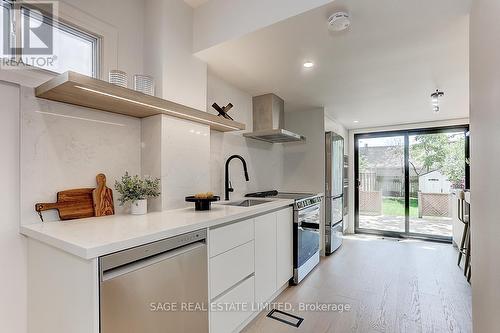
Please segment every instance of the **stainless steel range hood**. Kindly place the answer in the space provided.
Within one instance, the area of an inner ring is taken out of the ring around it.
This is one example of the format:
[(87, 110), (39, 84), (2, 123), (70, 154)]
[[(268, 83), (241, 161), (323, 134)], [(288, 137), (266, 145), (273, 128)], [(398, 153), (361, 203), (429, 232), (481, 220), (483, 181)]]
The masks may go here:
[(299, 134), (294, 133), (283, 128), (284, 126), (284, 100), (273, 94), (267, 94), (253, 97), (253, 132), (242, 134), (247, 137), (272, 143), (279, 143), (304, 141), (305, 137)]

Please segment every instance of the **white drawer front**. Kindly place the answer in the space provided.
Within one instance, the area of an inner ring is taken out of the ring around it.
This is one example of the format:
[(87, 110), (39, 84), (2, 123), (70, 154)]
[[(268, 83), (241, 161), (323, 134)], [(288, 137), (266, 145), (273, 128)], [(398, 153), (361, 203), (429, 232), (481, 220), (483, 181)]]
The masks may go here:
[[(212, 305), (212, 309), (210, 317), (211, 321), (210, 328), (211, 333), (227, 333), (232, 332), (248, 318), (252, 315), (252, 308), (254, 300), (254, 276), (250, 277), (215, 301)], [(236, 304), (242, 304), (246, 304), (246, 308), (241, 308), (234, 311), (223, 304), (233, 305)], [(227, 309), (231, 311), (222, 311)]]
[(254, 272), (254, 241), (250, 242), (210, 259), (210, 276), (211, 298), (212, 299), (216, 297)]
[(209, 230), (209, 237), (210, 257), (214, 257), (224, 252), (246, 243), (254, 239), (254, 226), (253, 219), (250, 219), (225, 226)]

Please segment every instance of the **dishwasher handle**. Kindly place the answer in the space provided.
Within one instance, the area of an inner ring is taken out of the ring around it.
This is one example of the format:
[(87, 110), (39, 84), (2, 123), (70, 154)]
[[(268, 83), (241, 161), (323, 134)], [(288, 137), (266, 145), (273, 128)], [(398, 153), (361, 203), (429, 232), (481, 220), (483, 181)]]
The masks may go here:
[(109, 272), (116, 271), (122, 272), (127, 267), (134, 267), (140, 264), (143, 265), (151, 260), (158, 263), (158, 257), (171, 253), (168, 257), (174, 256), (177, 249), (181, 249), (193, 244), (206, 244), (207, 232), (206, 228), (201, 230), (195, 231), (154, 242), (107, 255), (103, 256), (99, 258), (99, 270), (101, 281), (103, 281), (104, 275), (109, 276)]
[(171, 259), (175, 257), (197, 249), (201, 247), (205, 247), (207, 245), (203, 242), (196, 242), (183, 247), (172, 250), (143, 259), (136, 261), (114, 268), (109, 269), (101, 272), (101, 283), (124, 275), (144, 268), (166, 260)]

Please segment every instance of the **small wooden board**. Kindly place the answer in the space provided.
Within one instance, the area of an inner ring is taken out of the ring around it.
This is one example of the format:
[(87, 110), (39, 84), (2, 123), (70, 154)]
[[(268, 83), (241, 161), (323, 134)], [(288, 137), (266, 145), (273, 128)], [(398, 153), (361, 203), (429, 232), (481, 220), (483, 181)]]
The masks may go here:
[(80, 189), (75, 189), (63, 191), (57, 193), (57, 202), (53, 203), (37, 203), (35, 206), (35, 210), (40, 213), (43, 211), (54, 209), (58, 211), (59, 217), (62, 220), (67, 220), (92, 217), (94, 216), (93, 192), (94, 188), (84, 188)]
[(114, 215), (114, 209), (113, 194), (111, 189), (106, 186), (106, 176), (101, 173), (96, 176), (97, 187), (94, 189), (92, 194), (93, 196), (94, 212), (96, 217), (110, 215)]

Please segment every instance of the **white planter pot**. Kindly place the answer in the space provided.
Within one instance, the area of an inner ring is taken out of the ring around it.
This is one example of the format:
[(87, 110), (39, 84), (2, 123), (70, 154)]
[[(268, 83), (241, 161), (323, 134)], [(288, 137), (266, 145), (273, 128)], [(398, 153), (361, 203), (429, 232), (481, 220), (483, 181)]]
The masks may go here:
[(132, 202), (131, 207), (131, 214), (136, 215), (140, 215), (147, 214), (147, 199), (142, 199), (144, 200), (139, 200)]

